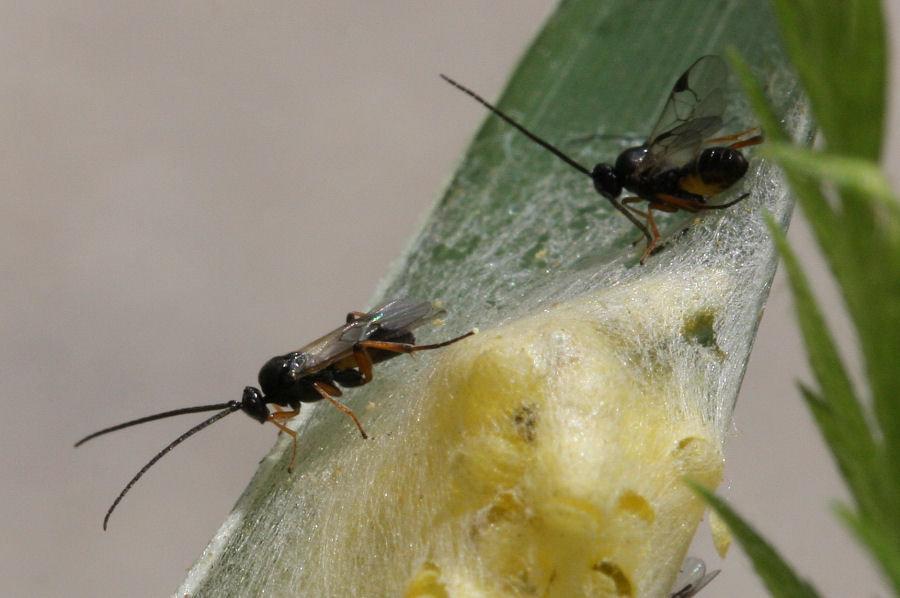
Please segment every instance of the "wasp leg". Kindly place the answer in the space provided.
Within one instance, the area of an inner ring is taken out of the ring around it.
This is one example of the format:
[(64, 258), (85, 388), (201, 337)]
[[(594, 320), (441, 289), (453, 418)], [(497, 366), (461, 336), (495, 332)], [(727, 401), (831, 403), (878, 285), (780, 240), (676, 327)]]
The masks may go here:
[[(416, 345), (408, 343), (401, 343), (385, 341), (379, 341), (371, 340), (361, 341), (356, 345), (362, 348), (367, 348), (383, 350), (398, 353), (406, 353), (408, 354), (420, 351), (436, 349), (455, 343), (474, 334), (475, 333), (471, 331), (458, 337), (439, 343), (427, 345)], [(356, 350), (353, 354), (356, 355)]]
[(655, 196), (655, 204), (662, 210), (673, 212), (681, 209), (693, 213), (707, 206), (699, 201), (691, 199), (678, 197), (673, 195), (660, 193)]
[(749, 196), (748, 192), (731, 201), (721, 204), (705, 204), (694, 200), (682, 198), (667, 194), (658, 194), (657, 199), (661, 202), (673, 206), (678, 209), (683, 209), (690, 212), (696, 212), (702, 210), (716, 210), (728, 208), (738, 203)]
[(356, 425), (364, 440), (369, 438), (352, 410), (334, 399), (332, 395), (341, 396), (340, 390), (333, 386), (320, 381), (316, 381), (312, 385), (320, 395), (338, 409), (351, 418)]
[(346, 323), (350, 323), (367, 315), (367, 313), (363, 312), (357, 312), (349, 312), (346, 317)]
[[(749, 134), (761, 130), (761, 127), (754, 127), (739, 133), (711, 139), (705, 141), (705, 144), (710, 144), (719, 143), (727, 141), (735, 141), (740, 140)], [(754, 139), (758, 138), (762, 141), (762, 135), (761, 134), (754, 136)]]
[(285, 411), (279, 405), (274, 405), (276, 412), (270, 414), (268, 421), (282, 420), (286, 420), (290, 419), (294, 417), (300, 413), (300, 408), (298, 407), (290, 411)]
[(371, 381), (373, 377), (372, 373), (373, 363), (371, 358), (365, 348), (360, 343), (353, 346), (353, 355), (357, 363), (357, 367), (362, 377), (360, 385), (365, 384)]
[[(640, 230), (646, 239), (649, 246), (655, 243), (655, 239), (645, 225), (640, 222), (634, 215), (634, 209), (623, 204), (637, 201), (641, 201), (641, 197), (635, 197), (631, 198), (626, 198), (621, 202), (614, 199), (609, 199), (616, 209), (620, 211), (624, 215)], [(643, 258), (640, 265), (644, 265), (644, 260)]]
[(341, 383), (345, 386), (360, 386), (369, 382), (373, 379), (373, 360), (366, 349), (370, 348), (397, 353), (413, 353), (418, 351), (436, 349), (456, 342), (473, 334), (473, 331), (444, 342), (430, 345), (418, 345), (385, 341), (360, 341), (353, 346), (353, 354), (360, 376), (360, 380), (348, 380), (349, 384)]
[(732, 206), (740, 202), (746, 198), (749, 197), (750, 193), (745, 193), (737, 198), (729, 202), (723, 204), (713, 205), (705, 205), (699, 208), (701, 209), (724, 209)]
[[(622, 200), (622, 204), (629, 210), (634, 213), (645, 218), (653, 236), (647, 235), (647, 246), (640, 260), (641, 265), (644, 265), (647, 259), (655, 247), (657, 242), (661, 237), (652, 214), (653, 204), (650, 204), (646, 212), (640, 210), (634, 207), (625, 204), (635, 203), (641, 201), (645, 201), (641, 197), (627, 197)], [(645, 228), (644, 232), (647, 232)]]
[(293, 465), (295, 461), (297, 450), (297, 436), (296, 432), (292, 430), (278, 420), (285, 420), (290, 419), (299, 414), (300, 410), (299, 406), (291, 411), (282, 411), (280, 407), (275, 405), (277, 412), (270, 414), (268, 420), (285, 433), (291, 436), (293, 445), (292, 452), (292, 457), (288, 467), (289, 472), (293, 472)]
[(763, 135), (758, 135), (751, 138), (745, 140), (739, 141), (727, 146), (730, 149), (738, 149), (754, 145), (761, 144), (764, 140)]

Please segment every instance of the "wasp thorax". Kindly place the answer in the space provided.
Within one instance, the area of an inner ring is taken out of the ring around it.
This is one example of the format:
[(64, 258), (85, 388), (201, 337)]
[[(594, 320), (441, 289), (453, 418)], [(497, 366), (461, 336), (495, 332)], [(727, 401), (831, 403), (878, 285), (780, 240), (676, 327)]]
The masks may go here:
[(290, 355), (274, 357), (267, 361), (260, 370), (258, 376), (258, 380), (263, 393), (266, 395), (271, 395), (284, 386), (286, 380), (290, 379)]
[(624, 150), (618, 157), (615, 164), (615, 170), (620, 179), (624, 180), (630, 178), (636, 171), (646, 156), (648, 151), (648, 146), (637, 146)]

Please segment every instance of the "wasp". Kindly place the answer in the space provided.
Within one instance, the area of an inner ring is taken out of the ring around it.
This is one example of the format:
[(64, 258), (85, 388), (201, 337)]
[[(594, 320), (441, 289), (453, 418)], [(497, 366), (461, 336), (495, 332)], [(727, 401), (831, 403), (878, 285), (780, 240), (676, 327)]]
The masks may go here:
[[(400, 299), (385, 304), (366, 313), (352, 312), (347, 315), (346, 323), (296, 351), (274, 357), (264, 364), (258, 374), (259, 388), (248, 386), (244, 388), (241, 400), (172, 410), (129, 421), (92, 433), (76, 443), (76, 447), (96, 437), (131, 426), (179, 415), (210, 411), (219, 411), (181, 435), (160, 451), (130, 480), (108, 509), (103, 521), (104, 531), (112, 513), (127, 493), (148, 470), (167, 453), (193, 435), (233, 412), (241, 411), (261, 423), (270, 422), (293, 439), (293, 451), (289, 469), (293, 466), (297, 448), (296, 433), (285, 425), (286, 421), (298, 415), (302, 404), (326, 400), (350, 418), (364, 439), (368, 436), (353, 411), (335, 398), (342, 395), (341, 387), (348, 388), (361, 386), (373, 380), (373, 365), (400, 355), (441, 348), (473, 335), (474, 331), (437, 344), (416, 345), (413, 330), (445, 313), (430, 302)], [(274, 412), (268, 409), (269, 404), (274, 406)]]
[(670, 594), (668, 598), (692, 598), (718, 575), (719, 569), (707, 574), (705, 564), (701, 559), (694, 557), (687, 557), (681, 567), (673, 587), (678, 589)]
[[(624, 150), (613, 164), (600, 162), (589, 170), (556, 147), (532, 132), (474, 92), (445, 75), (440, 75), (444, 80), (473, 98), (499, 117), (576, 170), (592, 178), (594, 189), (608, 200), (640, 230), (646, 239), (647, 245), (641, 259), (642, 265), (661, 237), (653, 217), (653, 210), (665, 212), (719, 210), (733, 206), (750, 195), (744, 194), (726, 203), (712, 204), (707, 200), (729, 188), (742, 178), (748, 169), (748, 162), (739, 149), (761, 143), (763, 138), (756, 128), (725, 137), (709, 138), (723, 126), (722, 116), (726, 105), (724, 92), (728, 71), (723, 59), (713, 55), (705, 55), (694, 62), (675, 82), (661, 115), (645, 143)], [(646, 212), (629, 204), (647, 201)], [(633, 194), (618, 201), (623, 189)]]

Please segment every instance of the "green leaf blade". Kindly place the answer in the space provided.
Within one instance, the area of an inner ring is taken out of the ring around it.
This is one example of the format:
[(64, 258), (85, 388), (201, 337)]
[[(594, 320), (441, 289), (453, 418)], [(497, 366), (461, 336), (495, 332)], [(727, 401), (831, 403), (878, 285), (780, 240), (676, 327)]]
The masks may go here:
[(804, 86), (810, 96), (814, 113), (831, 150), (852, 156), (877, 161), (881, 150), (881, 137), (884, 124), (886, 93), (886, 72), (885, 27), (880, 3), (876, 0), (859, 0), (851, 2), (819, 2), (807, 0), (773, 0), (785, 41)]
[[(697, 344), (710, 360), (690, 360), (699, 369), (682, 378), (705, 393), (701, 420), (723, 439), (774, 268), (775, 251), (760, 215), (765, 208), (784, 226), (792, 207), (773, 171), (756, 159), (741, 186), (753, 192), (748, 200), (721, 213), (664, 215), (659, 219), (668, 241), (664, 250), (640, 267), (635, 228), (591, 189), (591, 182), (495, 118), (486, 118), (444, 196), (376, 292), (374, 301), (407, 296), (442, 300), (448, 312), (441, 335), (453, 336), (476, 326), (483, 330), (603, 289), (642, 288), (631, 300), (657, 300), (665, 315), (650, 325), (674, 325), (682, 341), (685, 321), (677, 285), (716, 305), (705, 312), (713, 333)], [(293, 478), (283, 476), (284, 442), (264, 464), (211, 549), (215, 556), (199, 564), (182, 590), (195, 596), (272, 595), (403, 595), (402, 589), (435, 544), (470, 547), (471, 526), (461, 526), (459, 539), (431, 539), (431, 523), (410, 534), (409, 528), (441, 508), (399, 483), (386, 494), (369, 492), (385, 471), (419, 472), (440, 459), (410, 446), (433, 422), (418, 415), (414, 372), (426, 371), (413, 360), (398, 359), (379, 367), (373, 383), (347, 393), (348, 402), (360, 414), (364, 405), (374, 406), (364, 419), (371, 438), (364, 447), (341, 434), (347, 419), (333, 409), (316, 409), (303, 424)], [(662, 0), (641, 7), (625, 0), (599, 4), (590, 0), (564, 1), (520, 63), (498, 105), (585, 165), (613, 160), (626, 145), (644, 141), (679, 74), (702, 54), (719, 53), (728, 44), (748, 53), (755, 72), (769, 78), (780, 109), (794, 113), (794, 134), (808, 139), (810, 125), (794, 79), (785, 76), (783, 58), (772, 27), (771, 13), (757, 1)], [(755, 124), (735, 89), (729, 89), (728, 133), (749, 128)], [(651, 343), (638, 351), (652, 360), (660, 355), (659, 347)], [(447, 88), (448, 101), (472, 102), (467, 98)], [(446, 481), (460, 477), (452, 471), (436, 471)], [(466, 84), (465, 73), (449, 71), (448, 75)], [(647, 315), (637, 308), (629, 326)], [(398, 520), (396, 513), (412, 505), (414, 510)], [(378, 513), (353, 527), (360, 514)], [(665, 585), (663, 575), (652, 582)]]
[(699, 484), (688, 482), (691, 486), (721, 517), (738, 540), (746, 553), (753, 563), (754, 567), (770, 594), (776, 598), (819, 598), (819, 595), (809, 583), (799, 577), (775, 549), (768, 543), (728, 505), (711, 491)]
[(844, 518), (873, 553), (896, 588), (900, 586), (900, 550), (900, 467), (900, 381), (896, 374), (896, 359), (900, 348), (900, 233), (900, 207), (876, 165), (881, 146), (885, 98), (886, 50), (881, 2), (868, 0), (821, 3), (804, 0), (774, 0), (786, 42), (826, 141), (828, 153), (814, 153), (774, 143), (763, 151), (782, 165), (837, 281), (856, 331), (871, 401), (863, 401), (856, 395), (805, 281), (782, 236), (775, 233), (790, 276), (809, 359), (821, 391), (801, 389), (854, 497), (856, 512), (843, 511)]

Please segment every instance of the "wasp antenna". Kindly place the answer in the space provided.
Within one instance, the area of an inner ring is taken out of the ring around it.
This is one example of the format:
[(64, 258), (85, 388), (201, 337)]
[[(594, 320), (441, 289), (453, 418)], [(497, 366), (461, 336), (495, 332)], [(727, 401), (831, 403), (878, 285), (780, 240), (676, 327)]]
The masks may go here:
[[(103, 530), (106, 531), (109, 518), (123, 498), (144, 474), (167, 453), (191, 436), (226, 416), (240, 409), (242, 403), (235, 401), (224, 404), (226, 408), (192, 428), (180, 436), (160, 451), (129, 481), (110, 506), (103, 520)], [(105, 431), (107, 431), (153, 419), (178, 414), (174, 411), (133, 421)], [(192, 412), (187, 410), (177, 410), (183, 413)], [(208, 406), (207, 411), (217, 406)], [(188, 408), (197, 411), (202, 408)]]
[(144, 417), (126, 422), (100, 430), (85, 437), (78, 441), (74, 446), (78, 447), (89, 440), (108, 433), (136, 425), (169, 417), (200, 412), (217, 410), (231, 407), (234, 401), (231, 402), (211, 405), (183, 408), (156, 414)]
[(555, 146), (533, 133), (515, 120), (473, 91), (445, 75), (441, 73), (440, 77), (450, 84), (471, 97), (480, 103), (496, 115), (521, 132), (530, 139), (543, 147), (578, 171), (592, 177), (591, 171), (571, 158)]

